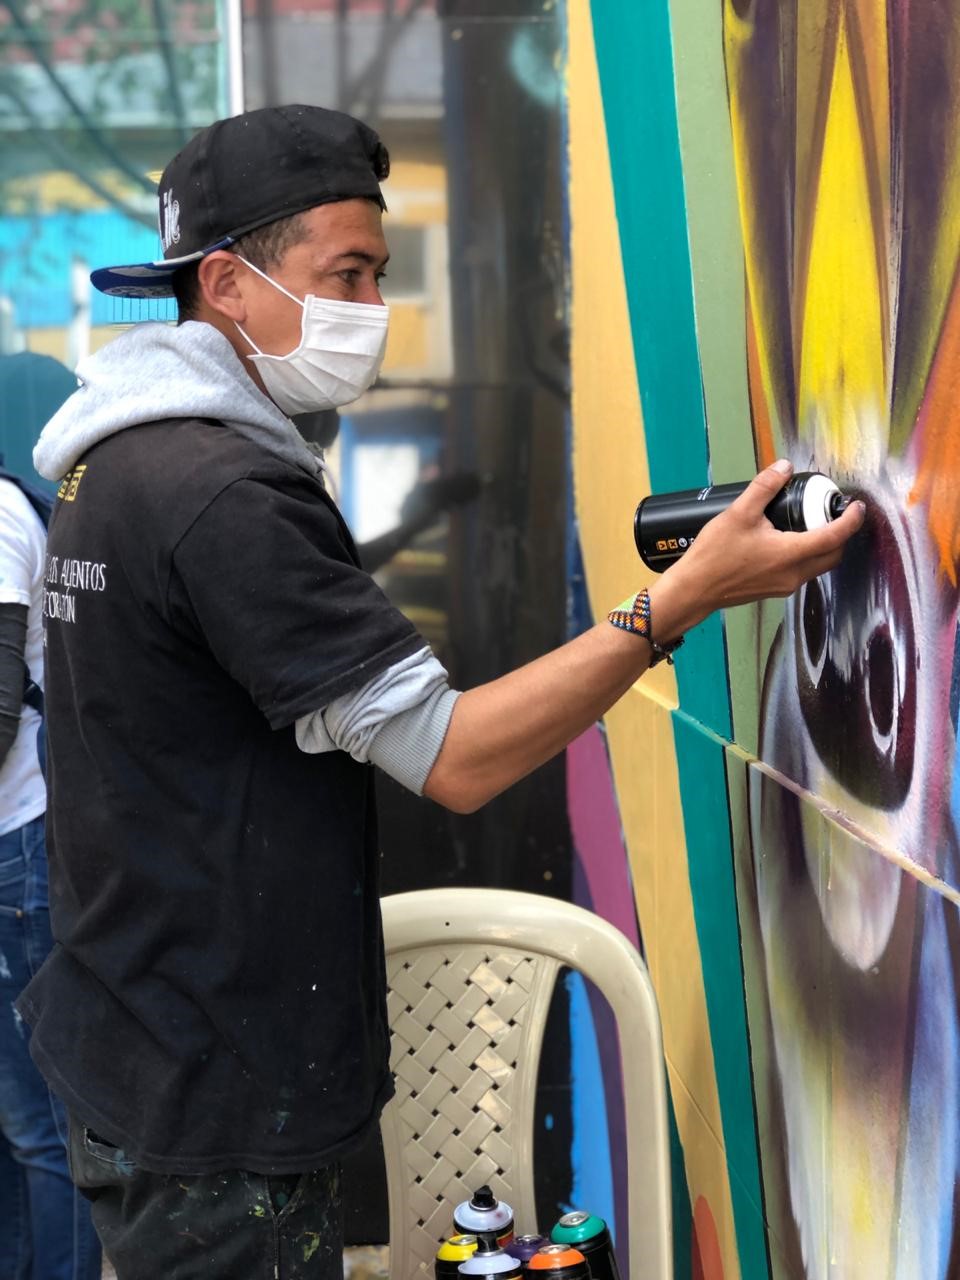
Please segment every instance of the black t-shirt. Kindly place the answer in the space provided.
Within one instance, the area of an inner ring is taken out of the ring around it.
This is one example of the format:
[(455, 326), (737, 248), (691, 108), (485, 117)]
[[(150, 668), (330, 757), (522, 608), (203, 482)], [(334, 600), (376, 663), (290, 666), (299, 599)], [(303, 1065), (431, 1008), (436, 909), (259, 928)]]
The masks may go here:
[(423, 640), (360, 568), (349, 532), (319, 482), (217, 423), (177, 421), (126, 429), (93, 447), (62, 485), (49, 536), (45, 600), (49, 773), (48, 846), (55, 949), (21, 999), (37, 1062), (70, 1108), (143, 1167), (159, 1172), (199, 1173), (234, 1167), (279, 1174), (318, 1166), (362, 1139), (391, 1093), (372, 770), (339, 751), (309, 756), (296, 747), (293, 723), (422, 647)]

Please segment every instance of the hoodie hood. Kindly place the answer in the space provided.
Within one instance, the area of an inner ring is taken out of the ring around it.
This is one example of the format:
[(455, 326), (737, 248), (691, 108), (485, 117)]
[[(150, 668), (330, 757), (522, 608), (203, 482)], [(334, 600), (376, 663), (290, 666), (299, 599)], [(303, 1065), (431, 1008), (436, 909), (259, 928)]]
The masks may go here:
[(44, 427), (33, 453), (34, 464), (39, 474), (52, 481), (60, 480), (94, 444), (124, 429), (157, 421), (188, 418), (217, 420), (315, 478), (324, 466), (310, 449), (291, 421), (252, 381), (226, 337), (209, 324), (190, 320), (179, 327), (152, 321), (133, 326), (77, 367), (78, 388)]

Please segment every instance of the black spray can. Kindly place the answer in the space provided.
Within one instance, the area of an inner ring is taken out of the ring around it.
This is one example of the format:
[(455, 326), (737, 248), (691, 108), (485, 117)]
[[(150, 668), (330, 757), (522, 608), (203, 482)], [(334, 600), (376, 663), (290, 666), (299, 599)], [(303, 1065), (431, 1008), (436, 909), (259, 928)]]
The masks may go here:
[(514, 1237), (509, 1246), (510, 1253), (519, 1259), (526, 1269), (532, 1256), (541, 1248), (550, 1242), (544, 1236), (528, 1234)]
[(597, 1215), (581, 1211), (574, 1211), (562, 1216), (551, 1231), (551, 1238), (555, 1243), (579, 1250), (586, 1258), (593, 1280), (621, 1280), (610, 1233), (604, 1220)]
[[(640, 503), (635, 514), (634, 529), (635, 543), (643, 562), (654, 571), (662, 572), (682, 556), (709, 521), (728, 508), (747, 487), (749, 481), (646, 497)], [(794, 475), (767, 507), (764, 513), (775, 527), (786, 532), (801, 532), (823, 528), (841, 515), (850, 501), (829, 477), (817, 472), (802, 472)]]
[(459, 1265), (459, 1277), (463, 1280), (520, 1280), (523, 1269), (519, 1260), (502, 1249), (488, 1246), (482, 1239), (472, 1256)]
[(488, 1185), (478, 1188), (471, 1200), (463, 1202), (456, 1207), (453, 1220), (455, 1231), (475, 1235), (479, 1243), (495, 1248), (503, 1248), (511, 1242), (514, 1236), (514, 1225), (513, 1210), (509, 1204), (497, 1201)]
[(578, 1249), (566, 1244), (550, 1243), (541, 1248), (531, 1257), (526, 1270), (526, 1280), (591, 1280), (591, 1271), (583, 1253)]
[(470, 1258), (477, 1251), (478, 1243), (476, 1237), (470, 1234), (452, 1236), (440, 1246), (435, 1259), (435, 1280), (457, 1280), (459, 1265)]

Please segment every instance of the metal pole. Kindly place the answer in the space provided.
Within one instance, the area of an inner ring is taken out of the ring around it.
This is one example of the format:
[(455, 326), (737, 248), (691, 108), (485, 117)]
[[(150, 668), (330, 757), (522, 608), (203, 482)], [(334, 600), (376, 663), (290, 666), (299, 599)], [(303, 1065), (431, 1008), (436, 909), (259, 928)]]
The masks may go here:
[(78, 363), (90, 354), (91, 307), (90, 296), (89, 264), (82, 258), (75, 255), (72, 260), (70, 273), (71, 289), (71, 319), (68, 327), (66, 362), (70, 369), (75, 369)]
[(278, 106), (277, 62), (274, 21), (275, 17), (272, 0), (256, 0), (256, 8), (259, 28), (261, 73), (261, 89), (263, 106)]
[(349, 0), (337, 0), (336, 21), (336, 105), (339, 110), (349, 112), (351, 104), (346, 101), (346, 88), (349, 81), (349, 69), (348, 65), (349, 49), (347, 24), (349, 15)]
[(226, 59), (226, 102), (228, 114), (232, 116), (242, 113), (245, 107), (243, 44), (242, 0), (222, 0), (224, 40)]

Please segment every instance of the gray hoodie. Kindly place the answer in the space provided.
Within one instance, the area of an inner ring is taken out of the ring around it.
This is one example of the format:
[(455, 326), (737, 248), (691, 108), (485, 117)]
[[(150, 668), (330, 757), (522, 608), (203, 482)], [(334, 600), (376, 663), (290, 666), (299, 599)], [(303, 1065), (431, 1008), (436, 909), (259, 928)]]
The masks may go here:
[[(118, 432), (151, 422), (179, 418), (216, 420), (314, 477), (327, 468), (308, 446), (289, 418), (255, 385), (226, 337), (207, 323), (190, 321), (177, 327), (153, 321), (133, 326), (77, 367), (79, 387), (45, 426), (33, 453), (36, 470), (48, 480), (60, 480), (93, 445)], [(449, 688), (446, 672), (427, 646), (359, 688), (296, 722), (296, 738), (301, 749), (312, 754), (342, 748), (358, 761), (375, 763), (419, 795), (441, 747), (458, 693)]]
[(322, 466), (291, 422), (246, 374), (232, 346), (216, 328), (203, 322), (189, 321), (178, 327), (153, 321), (132, 326), (77, 367), (78, 389), (46, 425), (34, 450), (34, 466), (48, 480), (59, 480), (93, 444), (129, 427), (178, 417), (220, 420), (235, 431), (314, 476)]

